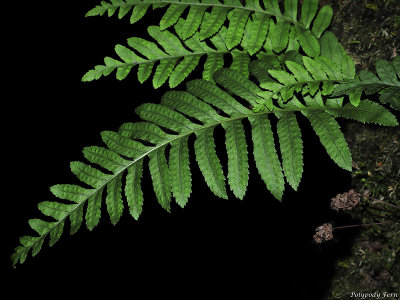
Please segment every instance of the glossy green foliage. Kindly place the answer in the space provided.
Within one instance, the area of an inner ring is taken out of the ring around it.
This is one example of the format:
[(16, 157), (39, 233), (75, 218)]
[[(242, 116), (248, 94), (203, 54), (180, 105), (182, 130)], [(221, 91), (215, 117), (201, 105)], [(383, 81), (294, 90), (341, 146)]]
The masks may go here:
[[(308, 119), (330, 157), (342, 168), (351, 171), (351, 154), (335, 117), (342, 117), (390, 126), (397, 126), (397, 119), (382, 105), (363, 99), (356, 108), (350, 103), (343, 105), (342, 101), (336, 98), (324, 99), (320, 90), (312, 96), (307, 94), (301, 102), (295, 95), (285, 103), (279, 99), (264, 111), (256, 112), (250, 108), (264, 100), (262, 87), (249, 80), (240, 72), (230, 69), (220, 69), (214, 73), (215, 83), (199, 79), (187, 82), (187, 91), (170, 91), (164, 94), (160, 104), (145, 103), (139, 106), (135, 111), (143, 121), (123, 124), (118, 132), (106, 131), (101, 133), (104, 146), (85, 147), (83, 154), (88, 162), (71, 162), (71, 170), (84, 186), (64, 184), (51, 187), (51, 192), (62, 201), (47, 201), (39, 203), (39, 210), (53, 220), (30, 219), (29, 223), (37, 236), (23, 236), (12, 257), (14, 266), (25, 261), (29, 252), (34, 256), (39, 252), (46, 238), (49, 237), (49, 246), (54, 245), (62, 235), (65, 223), (69, 220), (71, 234), (76, 233), (84, 221), (90, 231), (99, 223), (102, 210), (107, 212), (112, 225), (120, 220), (126, 207), (135, 219), (139, 218), (144, 200), (141, 185), (144, 164), (148, 164), (157, 201), (166, 211), (170, 211), (172, 200), (183, 208), (190, 198), (192, 187), (189, 153), (189, 147), (193, 147), (195, 158), (208, 187), (217, 197), (228, 198), (227, 184), (236, 198), (243, 199), (246, 193), (249, 177), (249, 153), (243, 121), (249, 123), (252, 142), (253, 156), (259, 173), (267, 188), (275, 198), (282, 200), (286, 180), (295, 190), (299, 186), (303, 169), (303, 149), (300, 129), (297, 120), (299, 112)], [(214, 129), (221, 125), (225, 132), (225, 140), (228, 162), (227, 175), (224, 171), (215, 148)], [(278, 118), (277, 131), (279, 146), (275, 145), (274, 132), (269, 120), (274, 117)], [(188, 143), (191, 135), (195, 136), (194, 145)]]
[[(136, 221), (142, 213), (144, 196), (141, 185), (143, 179), (151, 181), (158, 203), (168, 212), (174, 200), (181, 208), (187, 204), (192, 192), (192, 179), (190, 157), (192, 152), (208, 187), (215, 196), (225, 199), (232, 195), (240, 199), (245, 197), (250, 176), (249, 155), (254, 159), (257, 170), (268, 191), (278, 200), (282, 199), (286, 182), (296, 191), (303, 175), (303, 143), (298, 118), (306, 118), (328, 154), (339, 167), (349, 171), (352, 167), (351, 153), (336, 118), (344, 118), (387, 126), (398, 126), (397, 118), (384, 106), (361, 97), (363, 92), (368, 95), (379, 92), (381, 101), (399, 110), (400, 59), (396, 58), (392, 62), (378, 61), (376, 67), (378, 75), (364, 71), (356, 76), (354, 64), (332, 32), (325, 32), (332, 18), (332, 9), (327, 5), (318, 10), (318, 0), (304, 0), (300, 7), (297, 0), (284, 0), (282, 12), (277, 0), (112, 0), (103, 2), (89, 12), (88, 16), (118, 14), (119, 18), (129, 15), (131, 23), (137, 22), (152, 8), (166, 8), (159, 26), (150, 26), (147, 30), (152, 40), (134, 37), (128, 39), (127, 46), (119, 45), (114, 47), (118, 59), (106, 57), (103, 65), (98, 65), (84, 75), (82, 81), (92, 81), (116, 71), (116, 79), (123, 80), (137, 66), (137, 76), (141, 83), (151, 79), (155, 89), (167, 82), (171, 88), (178, 86), (198, 67), (203, 56), (205, 60), (201, 79), (187, 82), (185, 91), (170, 91), (164, 94), (160, 104), (144, 103), (135, 110), (142, 121), (122, 124), (118, 132), (106, 131), (101, 134), (104, 145), (87, 147), (82, 152), (87, 162), (72, 162), (70, 168), (82, 185), (64, 184), (52, 186), (50, 191), (62, 201), (44, 201), (37, 205), (47, 220), (31, 219), (28, 223), (37, 235), (22, 237), (12, 256), (13, 265), (24, 262), (29, 254), (37, 255), (47, 237), (51, 247), (62, 235), (66, 222), (70, 224), (70, 234), (75, 234), (84, 222), (90, 231), (99, 224), (102, 212), (106, 212), (112, 224), (117, 224), (127, 209)], [(228, 168), (223, 168), (214, 140), (214, 132), (217, 127), (223, 128)], [(143, 168), (148, 166), (151, 178), (143, 178)], [(276, 128), (270, 125), (273, 117), (277, 119)], [(246, 134), (251, 137), (252, 145), (248, 145)]]

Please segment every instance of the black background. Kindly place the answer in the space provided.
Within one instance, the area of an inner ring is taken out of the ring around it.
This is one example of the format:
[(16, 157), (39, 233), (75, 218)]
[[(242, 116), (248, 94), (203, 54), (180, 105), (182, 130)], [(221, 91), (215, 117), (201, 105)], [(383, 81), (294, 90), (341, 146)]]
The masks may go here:
[[(123, 19), (101, 17), (83, 18), (86, 12), (100, 2), (96, 0), (84, 0), (69, 5), (62, 1), (45, 1), (29, 5), (15, 25), (20, 22), (23, 26), (12, 26), (9, 48), (16, 57), (11, 63), (9, 82), (12, 93), (7, 96), (10, 107), (3, 111), (4, 118), (12, 116), (13, 122), (7, 122), (5, 144), (10, 153), (4, 160), (10, 178), (4, 188), (12, 192), (2, 199), (9, 205), (3, 212), (5, 238), (3, 259), (8, 281), (5, 287), (12, 288), (15, 296), (49, 295), (55, 291), (64, 295), (73, 295), (80, 289), (90, 293), (127, 292), (132, 296), (143, 293), (149, 296), (156, 293), (175, 295), (184, 291), (187, 298), (201, 294), (206, 296), (236, 294), (250, 295), (256, 293), (267, 299), (274, 294), (280, 299), (320, 299), (330, 284), (335, 260), (348, 252), (351, 234), (341, 233), (330, 243), (320, 246), (311, 243), (315, 226), (328, 221), (343, 223), (345, 218), (329, 210), (329, 198), (350, 188), (350, 173), (340, 169), (328, 156), (306, 120), (299, 118), (302, 128), (305, 156), (303, 178), (298, 192), (292, 191), (288, 185), (281, 204), (266, 189), (250, 156), (250, 180), (247, 195), (243, 201), (235, 199), (230, 191), (228, 200), (217, 199), (208, 189), (192, 156), (193, 192), (188, 204), (183, 210), (174, 203), (170, 214), (158, 205), (150, 184), (149, 171), (145, 168), (143, 186), (145, 200), (143, 213), (139, 221), (135, 221), (126, 209), (119, 223), (113, 227), (105, 210), (98, 226), (90, 233), (84, 226), (73, 236), (69, 236), (67, 224), (61, 239), (51, 248), (44, 244), (41, 252), (34, 258), (29, 255), (27, 261), (13, 270), (9, 258), (20, 236), (33, 234), (27, 222), (29, 218), (41, 218), (36, 203), (54, 198), (49, 191), (49, 186), (60, 183), (79, 183), (69, 171), (69, 161), (84, 160), (81, 151), (84, 146), (101, 145), (100, 132), (104, 130), (117, 130), (122, 123), (137, 120), (133, 110), (140, 104), (146, 102), (158, 103), (161, 95), (168, 87), (153, 90), (150, 81), (140, 86), (134, 70), (125, 81), (117, 81), (113, 75), (91, 83), (84, 83), (79, 80), (92, 67), (103, 62), (104, 55), (116, 58), (113, 48), (116, 43), (125, 44), (126, 38), (136, 36), (148, 38), (145, 29), (149, 25), (158, 23), (162, 9), (150, 14), (137, 24), (130, 25), (128, 16)], [(226, 166), (222, 128), (214, 132), (222, 164)], [(200, 77), (198, 70), (190, 78)]]

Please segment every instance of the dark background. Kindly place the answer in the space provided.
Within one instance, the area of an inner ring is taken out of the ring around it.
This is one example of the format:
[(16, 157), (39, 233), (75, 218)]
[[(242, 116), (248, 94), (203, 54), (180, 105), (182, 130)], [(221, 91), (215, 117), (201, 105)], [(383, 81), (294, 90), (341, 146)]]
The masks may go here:
[[(250, 181), (244, 201), (236, 200), (230, 191), (228, 200), (217, 199), (208, 189), (192, 156), (193, 192), (188, 204), (183, 210), (173, 203), (171, 213), (161, 210), (151, 186), (148, 168), (144, 171), (143, 187), (145, 200), (143, 213), (138, 223), (130, 216), (126, 207), (122, 218), (116, 226), (112, 225), (104, 209), (98, 226), (90, 233), (84, 226), (73, 236), (69, 236), (69, 224), (65, 227), (63, 237), (51, 248), (45, 243), (40, 253), (34, 258), (29, 255), (27, 261), (13, 270), (9, 258), (20, 236), (34, 234), (27, 222), (29, 218), (42, 218), (36, 203), (54, 198), (47, 188), (58, 183), (79, 183), (69, 171), (69, 161), (83, 160), (82, 147), (101, 144), (100, 132), (104, 130), (117, 130), (122, 123), (137, 120), (133, 110), (140, 104), (146, 102), (158, 103), (167, 86), (154, 91), (150, 80), (141, 86), (136, 77), (136, 69), (121, 83), (113, 75), (91, 83), (84, 83), (79, 80), (94, 65), (102, 63), (105, 55), (115, 57), (113, 48), (116, 43), (125, 44), (126, 39), (133, 36), (149, 38), (144, 32), (148, 25), (158, 23), (162, 10), (156, 10), (135, 25), (129, 25), (129, 15), (122, 19), (103, 17), (83, 18), (86, 12), (100, 2), (96, 0), (85, 0), (70, 4), (50, 1), (27, 5), (19, 22), (24, 23), (22, 27), (12, 26), (9, 48), (16, 57), (10, 70), (8, 105), (7, 111), (14, 121), (8, 123), (5, 144), (10, 153), (5, 162), (12, 175), (5, 188), (12, 192), (3, 199), (8, 206), (3, 212), (5, 239), (3, 261), (7, 276), (6, 287), (13, 288), (14, 296), (37, 295), (45, 296), (55, 290), (63, 295), (73, 295), (80, 288), (87, 292), (128, 291), (131, 295), (160, 293), (173, 295), (185, 291), (187, 298), (200, 294), (209, 295), (235, 293), (249, 295), (255, 293), (266, 299), (275, 294), (281, 296), (277, 299), (321, 299), (329, 285), (336, 259), (347, 254), (354, 230), (337, 234), (335, 240), (321, 246), (313, 244), (312, 237), (316, 226), (331, 221), (341, 224), (347, 220), (329, 209), (329, 199), (350, 188), (350, 173), (340, 169), (328, 156), (306, 120), (300, 118), (304, 142), (304, 172), (299, 191), (295, 192), (287, 185), (282, 204), (272, 197), (265, 187), (250, 156)], [(222, 164), (226, 166), (222, 128), (215, 131), (218, 151)], [(200, 68), (189, 77), (200, 78)], [(253, 148), (249, 142), (249, 154)]]

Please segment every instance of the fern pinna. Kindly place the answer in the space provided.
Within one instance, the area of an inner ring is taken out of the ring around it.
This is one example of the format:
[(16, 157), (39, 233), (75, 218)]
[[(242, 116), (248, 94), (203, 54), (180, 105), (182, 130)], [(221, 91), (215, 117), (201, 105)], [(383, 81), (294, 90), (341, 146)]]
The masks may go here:
[[(114, 48), (121, 61), (106, 56), (103, 65), (98, 65), (83, 77), (83, 81), (90, 81), (108, 75), (117, 69), (116, 79), (122, 80), (128, 75), (133, 67), (138, 66), (138, 80), (142, 83), (150, 77), (153, 69), (156, 65), (153, 77), (153, 88), (159, 88), (169, 77), (169, 86), (173, 88), (182, 82), (200, 63), (200, 57), (206, 56), (208, 60), (204, 64), (203, 79), (212, 80), (212, 72), (224, 66), (224, 55), (229, 54), (232, 58), (231, 68), (241, 71), (245, 76), (249, 76), (248, 65), (250, 57), (258, 53), (265, 53), (269, 54), (303, 50), (307, 56), (314, 57), (320, 55), (320, 48), (318, 40), (330, 24), (332, 17), (332, 7), (324, 6), (318, 12), (318, 0), (304, 0), (299, 13), (297, 0), (286, 0), (282, 14), (277, 0), (259, 1), (245, 1), (245, 6), (238, 1), (182, 1), (114, 0), (110, 3), (103, 1), (100, 5), (88, 12), (87, 16), (101, 15), (107, 12), (110, 17), (118, 10), (120, 19), (131, 11), (131, 23), (134, 23), (144, 16), (150, 6), (154, 8), (169, 6), (158, 26), (149, 26), (148, 31), (149, 35), (164, 49), (162, 50), (154, 43), (145, 39), (133, 37), (128, 39), (128, 44), (132, 50), (119, 44)], [(171, 31), (166, 30), (173, 25), (177, 35)], [(182, 16), (186, 9), (189, 10), (185, 20)], [(224, 25), (226, 18), (229, 25)]]

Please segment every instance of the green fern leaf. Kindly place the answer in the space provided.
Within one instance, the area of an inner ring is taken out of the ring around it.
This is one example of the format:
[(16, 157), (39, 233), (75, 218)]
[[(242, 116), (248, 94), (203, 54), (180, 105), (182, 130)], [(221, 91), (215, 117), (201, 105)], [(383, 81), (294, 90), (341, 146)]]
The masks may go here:
[(243, 199), (247, 188), (249, 177), (248, 155), (244, 129), (240, 119), (237, 121), (233, 122), (228, 125), (224, 126), (226, 133), (226, 148), (228, 156), (228, 179), (229, 185), (235, 196), (240, 199)]
[(185, 40), (194, 35), (197, 31), (202, 22), (203, 17), (206, 9), (207, 9), (207, 7), (195, 6), (191, 6), (188, 15), (186, 19), (180, 19), (178, 22), (179, 26), (176, 26), (175, 29), (179, 37), (180, 37), (184, 40)]
[(297, 34), (297, 38), (302, 48), (306, 54), (310, 57), (315, 57), (319, 55), (320, 53), (320, 48), (318, 40), (310, 33), (310, 31), (305, 30), (298, 26), (295, 26), (296, 34)]
[(369, 100), (361, 100), (357, 107), (349, 103), (345, 105), (339, 110), (327, 111), (337, 117), (341, 117), (356, 120), (360, 122), (367, 123), (371, 123), (378, 124), (384, 126), (397, 126), (398, 122), (395, 116), (382, 106), (377, 103), (373, 102)]
[(154, 104), (147, 103), (140, 106), (136, 109), (136, 113), (143, 119), (157, 124), (163, 127), (168, 128), (178, 133), (183, 132), (188, 132), (199, 126), (195, 125), (182, 115), (171, 109)]
[(246, 10), (234, 9), (231, 16), (230, 20), (226, 37), (226, 43), (228, 50), (230, 50), (239, 44), (241, 40), (244, 33), (246, 23), (248, 18), (250, 14), (250, 12)]
[(191, 193), (191, 174), (189, 166), (189, 160), (188, 137), (172, 142), (171, 143), (171, 149), (170, 154), (169, 165), (171, 177), (171, 186), (172, 192), (176, 200), (177, 204), (183, 208), (187, 203)]
[(240, 72), (236, 71), (237, 70), (231, 69), (223, 68), (214, 73), (214, 79), (219, 85), (223, 86), (228, 89), (233, 93), (246, 100), (253, 106), (260, 102), (261, 98), (258, 94), (262, 91), (258, 86), (251, 81), (243, 77)]
[(249, 77), (249, 71), (248, 66), (250, 62), (250, 58), (248, 54), (243, 52), (232, 52), (232, 56), (233, 60), (231, 66), (230, 64), (230, 68), (237, 71), (246, 77), (246, 78)]
[[(64, 219), (69, 216), (71, 217), (72, 216), (71, 212), (73, 212), (77, 205), (59, 203), (57, 202), (53, 202), (45, 201), (38, 204), (38, 206), (40, 212), (49, 217), (51, 217), (58, 221), (60, 221)], [(56, 239), (58, 240), (62, 232), (62, 228), (58, 229), (57, 228)], [(71, 223), (71, 227), (73, 227), (72, 221)]]
[(120, 136), (117, 132), (107, 131), (103, 131), (101, 135), (103, 141), (111, 151), (130, 158), (135, 158), (139, 157), (149, 149), (145, 146), (138, 142), (125, 137)]
[(178, 22), (179, 17), (183, 14), (184, 10), (189, 6), (187, 5), (170, 5), (160, 21), (160, 30), (164, 30)]
[(168, 54), (176, 56), (180, 56), (184, 54), (189, 54), (190, 52), (183, 47), (178, 37), (171, 33), (167, 31), (161, 31), (159, 27), (154, 26), (150, 26), (148, 29), (149, 34), (161, 45)]
[(58, 220), (56, 221), (58, 222), (46, 222), (42, 220), (38, 219), (32, 219), (28, 221), (28, 222), (32, 229), (42, 236), (48, 233), (50, 237), (49, 244), (50, 247), (54, 245), (59, 239), (61, 236), (64, 226), (64, 219)]
[(171, 178), (170, 173), (166, 159), (165, 154), (165, 147), (161, 147), (149, 154), (150, 161), (149, 163), (149, 167), (154, 189), (159, 203), (165, 210), (170, 211), (171, 193)]
[[(342, 59), (343, 61), (344, 56), (347, 56), (345, 51), (343, 47), (338, 41), (337, 37), (332, 33), (332, 32), (328, 31), (323, 35), (320, 40), (321, 48), (321, 56), (328, 58), (332, 62), (337, 65), (341, 65)], [(354, 74), (353, 76), (349, 77), (350, 79), (354, 79)]]
[(167, 134), (157, 126), (153, 123), (141, 122), (135, 123), (126, 123), (122, 125), (119, 129), (118, 133), (122, 136), (127, 138), (139, 140), (146, 141), (155, 145), (167, 139), (169, 135)]
[(312, 29), (312, 33), (316, 36), (315, 37), (319, 38), (322, 34), (329, 26), (333, 17), (333, 11), (331, 7), (327, 5), (326, 5), (321, 8), (316, 17), (313, 23)]
[(143, 18), (147, 11), (150, 6), (150, 4), (140, 4), (133, 7), (132, 12), (130, 19), (130, 23), (133, 24), (137, 22), (141, 19)]
[(107, 191), (106, 202), (107, 210), (109, 214), (111, 222), (114, 226), (119, 221), (122, 215), (123, 209), (122, 196), (121, 191), (122, 193), (122, 186), (121, 175), (116, 176), (116, 177), (109, 181), (107, 185)]
[(395, 67), (390, 62), (380, 59), (375, 63), (376, 71), (381, 81), (387, 82), (392, 84), (393, 85), (397, 85), (400, 83), (397, 79)]
[[(159, 65), (157, 66), (153, 79), (153, 87), (156, 89), (162, 86), (171, 74), (175, 66), (178, 61), (178, 59), (168, 59), (161, 61)], [(179, 78), (175, 78), (173, 83), (176, 84)]]
[(190, 93), (181, 91), (171, 91), (164, 94), (161, 101), (161, 104), (166, 106), (179, 112), (190, 117), (197, 119), (203, 123), (206, 124), (210, 122), (218, 122), (224, 119), (221, 115), (217, 114), (213, 108), (208, 104), (204, 102), (200, 101)]
[(307, 30), (310, 26), (312, 21), (315, 16), (318, 9), (318, 0), (304, 0), (303, 3), (301, 12), (301, 16), (300, 21), (305, 27)]
[(297, 10), (298, 0), (285, 0), (284, 3), (284, 7), (285, 13), (284, 11), (284, 16), (290, 18), (294, 21), (296, 22), (297, 20)]
[(284, 187), (284, 180), (281, 165), (275, 148), (273, 135), (269, 119), (266, 115), (260, 115), (249, 118), (252, 126), (252, 138), (254, 146), (254, 157), (258, 171), (265, 183), (268, 189), (274, 197), (280, 200), (282, 199)]
[(353, 61), (350, 56), (346, 55), (342, 57), (341, 68), (341, 73), (343, 74), (344, 78), (350, 79), (354, 79), (356, 74), (355, 66)]
[[(304, 111), (303, 114), (307, 117), (311, 124), (315, 132), (319, 137), (322, 144), (325, 148), (327, 152), (332, 159), (337, 165), (346, 170), (351, 171), (352, 169), (352, 160), (350, 151), (346, 141), (343, 134), (340, 130), (340, 126), (331, 115), (323, 111)], [(306, 95), (305, 100), (312, 101), (311, 97), (307, 96)]]
[(302, 176), (303, 168), (303, 146), (301, 136), (301, 132), (294, 113), (290, 112), (285, 113), (280, 113), (279, 120), (277, 125), (277, 129), (279, 140), (280, 148), (282, 156), (282, 160), (283, 170), (288, 183), (291, 185), (294, 190), (297, 190), (299, 184)]
[(301, 65), (295, 62), (291, 61), (286, 61), (286, 65), (293, 75), (298, 82), (307, 82), (308, 84), (308, 90), (311, 95), (315, 94), (319, 88), (320, 83), (318, 81), (314, 82), (313, 83), (313, 79), (307, 70)]
[(268, 32), (269, 24), (269, 16), (256, 12), (254, 15), (252, 22), (248, 22), (250, 25), (246, 31), (249, 36), (249, 40), (248, 40), (246, 48), (250, 55), (254, 55), (256, 53), (261, 49), (263, 45)]
[(224, 23), (226, 19), (229, 9), (230, 8), (227, 8), (215, 6), (214, 8), (213, 6), (209, 17), (206, 21), (201, 23), (200, 32), (199, 31), (200, 39), (200, 40), (204, 40), (211, 37), (218, 32)]
[(264, 5), (266, 9), (266, 11), (270, 12), (275, 15), (278, 16), (282, 16), (279, 5), (278, 0), (263, 0)]
[(71, 162), (70, 167), (72, 173), (81, 181), (94, 188), (98, 188), (104, 185), (104, 182), (108, 182), (108, 181), (111, 176), (104, 173), (88, 165), (81, 162), (75, 161), (76, 162)]
[[(86, 147), (83, 152), (89, 162), (100, 167), (103, 171), (82, 162), (71, 162), (71, 170), (81, 182), (92, 187), (88, 189), (75, 185), (56, 185), (51, 188), (52, 193), (64, 202), (42, 202), (38, 207), (51, 221), (33, 219), (28, 222), (38, 236), (23, 236), (12, 257), (13, 265), (24, 262), (29, 252), (35, 255), (40, 251), (45, 239), (49, 236), (49, 245), (56, 243), (62, 234), (66, 221), (70, 220), (72, 235), (80, 228), (85, 212), (86, 226), (91, 230), (98, 224), (101, 214), (103, 191), (108, 191), (104, 196), (108, 213), (112, 224), (116, 224), (124, 213), (123, 192), (126, 198), (130, 213), (136, 219), (140, 217), (143, 205), (141, 182), (144, 163), (148, 161), (153, 187), (158, 201), (165, 210), (170, 211), (172, 198), (182, 207), (186, 204), (191, 192), (191, 176), (189, 160), (189, 136), (195, 135), (194, 150), (197, 163), (210, 190), (220, 198), (228, 198), (225, 182), (226, 177), (231, 191), (240, 199), (244, 197), (248, 182), (248, 152), (242, 120), (250, 120), (253, 145), (253, 153), (257, 168), (268, 189), (275, 198), (281, 199), (284, 191), (284, 172), (288, 182), (293, 188), (297, 188), (300, 180), (302, 167), (302, 147), (301, 136), (294, 113), (301, 112), (308, 118), (328, 153), (338, 165), (347, 170), (351, 170), (351, 155), (335, 117), (351, 118), (364, 122), (375, 122), (392, 126), (397, 124), (395, 117), (384, 107), (366, 100), (360, 102), (358, 107), (342, 105), (343, 98), (328, 98), (325, 102), (320, 91), (313, 98), (306, 94), (304, 105), (295, 97), (284, 103), (280, 97), (270, 98), (269, 109), (257, 112), (248, 108), (268, 94), (237, 71), (224, 69), (216, 73), (215, 79), (221, 87), (204, 80), (194, 80), (187, 83), (187, 91), (171, 91), (164, 95), (161, 104), (143, 104), (135, 110), (143, 122), (127, 123), (121, 126), (118, 132), (107, 131), (100, 134), (106, 147)], [(219, 126), (225, 128), (225, 141), (228, 158), (227, 177), (215, 150), (214, 129)], [(277, 128), (282, 158), (283, 170), (275, 147), (274, 136), (268, 115), (276, 115), (279, 119)], [(287, 60), (286, 64), (296, 67), (297, 76), (304, 76), (304, 70)]]
[(101, 5), (98, 5), (86, 13), (86, 17), (95, 16), (100, 15), (100, 16), (107, 12), (108, 8), (111, 7), (111, 4), (106, 2), (102, 2)]
[(226, 92), (219, 88), (215, 85), (211, 83), (205, 81), (199, 80), (194, 80), (187, 83), (187, 90), (193, 95), (212, 105), (233, 116), (238, 115), (244, 113), (248, 113), (251, 111), (245, 107)]
[(213, 135), (213, 127), (211, 127), (203, 130), (198, 133), (194, 146), (195, 149), (196, 159), (207, 184), (212, 192), (217, 196), (224, 199), (228, 198), (226, 191), (225, 182), (225, 177), (223, 173), (222, 167), (218, 158), (215, 151), (215, 145)]
[(106, 148), (93, 146), (91, 147), (87, 147), (82, 150), (83, 154), (86, 159), (90, 162), (96, 164), (109, 171), (114, 173), (119, 171), (119, 170), (123, 169), (128, 161), (124, 159), (120, 156), (114, 152)]
[(143, 201), (144, 200), (142, 191), (141, 186), (141, 180), (143, 172), (143, 160), (138, 160), (138, 162), (128, 169), (128, 172), (126, 178), (125, 193), (130, 213), (135, 220), (138, 220), (140, 215), (142, 211)]
[(290, 25), (291, 24), (280, 19), (278, 19), (271, 36), (272, 43), (272, 47), (273, 51), (278, 52), (284, 51), (283, 50), (287, 47), (289, 39)]
[(103, 188), (100, 188), (100, 189), (91, 195), (89, 196), (87, 201), (88, 203), (85, 217), (87, 229), (91, 230), (98, 225), (101, 215), (101, 201), (103, 192)]
[(172, 89), (173, 88), (180, 84), (195, 68), (198, 65), (200, 58), (199, 56), (194, 56), (190, 57), (185, 57), (181, 63), (175, 68), (169, 79), (169, 85)]
[[(205, 80), (209, 81), (213, 81), (213, 74), (224, 66), (224, 59), (222, 54), (209, 54), (206, 61), (204, 65), (203, 78)], [(236, 61), (237, 57), (235, 60)]]

